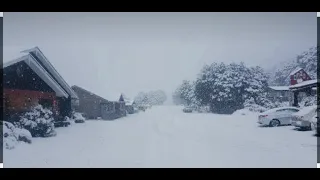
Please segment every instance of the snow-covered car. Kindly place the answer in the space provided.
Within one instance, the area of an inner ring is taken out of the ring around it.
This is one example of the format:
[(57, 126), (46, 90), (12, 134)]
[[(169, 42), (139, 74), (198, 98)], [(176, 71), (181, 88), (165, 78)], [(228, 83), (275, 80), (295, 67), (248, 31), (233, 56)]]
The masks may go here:
[(312, 129), (311, 125), (311, 121), (312, 117), (314, 117), (317, 113), (317, 106), (315, 105), (313, 106), (308, 106), (303, 108), (298, 112), (293, 114), (292, 119), (292, 120), (291, 124), (296, 127), (305, 130), (310, 130)]
[(271, 109), (259, 114), (258, 119), (258, 123), (262, 125), (273, 127), (279, 126), (282, 125), (290, 125), (291, 123), (292, 114), (299, 112), (300, 109), (295, 107), (282, 107), (278, 108), (275, 108)]
[(73, 114), (73, 118), (76, 124), (77, 123), (84, 123), (85, 122), (85, 118), (83, 117), (81, 113), (76, 112), (76, 113)]
[(318, 117), (319, 119), (318, 114), (317, 114), (313, 116), (311, 120), (311, 124), (312, 130), (314, 130), (317, 135), (319, 135), (319, 128), (320, 130), (319, 122), (320, 124)]
[(183, 110), (184, 113), (191, 113), (195, 110), (191, 107), (185, 107)]

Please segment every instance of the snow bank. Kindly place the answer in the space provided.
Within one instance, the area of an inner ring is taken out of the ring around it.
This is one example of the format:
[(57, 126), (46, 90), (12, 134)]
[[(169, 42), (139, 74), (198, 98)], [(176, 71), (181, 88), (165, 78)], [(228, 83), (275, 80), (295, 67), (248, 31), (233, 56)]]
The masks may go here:
[(244, 108), (246, 109), (241, 109), (234, 112), (232, 115), (237, 115), (237, 116), (241, 115), (245, 116), (243, 115), (257, 115), (258, 113), (259, 112), (249, 111), (251, 110)]

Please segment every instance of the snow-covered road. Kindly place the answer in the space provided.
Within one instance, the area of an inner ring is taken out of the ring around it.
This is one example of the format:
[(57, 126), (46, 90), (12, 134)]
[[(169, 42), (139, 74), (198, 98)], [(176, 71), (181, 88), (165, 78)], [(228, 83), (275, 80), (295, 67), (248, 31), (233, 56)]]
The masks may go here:
[(255, 116), (200, 114), (187, 114), (182, 112), (180, 107), (172, 106), (159, 106), (138, 114), (134, 114), (114, 121), (88, 121), (84, 124), (74, 124), (71, 128), (57, 128), (58, 136), (49, 138), (36, 138), (31, 145), (27, 144), (19, 144), (14, 150), (4, 150), (4, 167), (316, 167), (317, 147), (316, 137), (313, 136), (313, 132), (302, 132), (293, 130), (292, 126), (272, 128), (264, 128), (258, 127)]

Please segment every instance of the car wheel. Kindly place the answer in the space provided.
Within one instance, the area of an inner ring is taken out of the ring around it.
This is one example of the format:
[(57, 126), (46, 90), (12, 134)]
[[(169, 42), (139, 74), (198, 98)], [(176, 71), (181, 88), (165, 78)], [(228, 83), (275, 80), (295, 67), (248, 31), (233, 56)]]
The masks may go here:
[(274, 119), (270, 121), (269, 126), (271, 127), (275, 127), (280, 126), (280, 121), (275, 119)]

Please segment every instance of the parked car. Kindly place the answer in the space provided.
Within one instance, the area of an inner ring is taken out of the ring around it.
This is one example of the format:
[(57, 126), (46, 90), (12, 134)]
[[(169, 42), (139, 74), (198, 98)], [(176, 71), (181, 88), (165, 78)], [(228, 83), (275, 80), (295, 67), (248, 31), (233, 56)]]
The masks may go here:
[(314, 130), (316, 134), (316, 135), (320, 135), (319, 131), (320, 129), (319, 122), (320, 124), (318, 117), (319, 119), (318, 114), (317, 114), (313, 116), (311, 120), (311, 124), (312, 130)]
[(293, 115), (291, 124), (294, 126), (303, 130), (310, 130), (312, 129), (311, 125), (311, 121), (312, 117), (314, 117), (317, 113), (317, 106), (315, 105), (313, 106), (309, 106), (305, 107), (298, 112), (294, 114)]
[(292, 114), (293, 114), (299, 111), (301, 109), (294, 107), (281, 107), (279, 108), (275, 108), (271, 109), (259, 114), (258, 119), (258, 123), (262, 125), (273, 127), (279, 126), (282, 125), (290, 125), (291, 123)]
[(77, 123), (84, 123), (85, 122), (85, 118), (83, 117), (81, 113), (77, 113), (77, 112), (73, 114), (73, 118), (76, 124)]
[(184, 113), (191, 113), (195, 110), (191, 107), (185, 107), (183, 110)]

